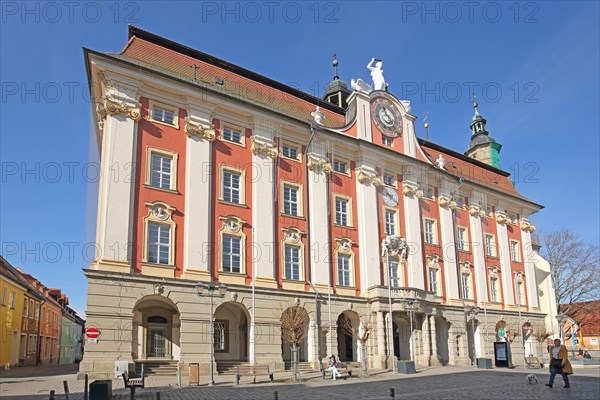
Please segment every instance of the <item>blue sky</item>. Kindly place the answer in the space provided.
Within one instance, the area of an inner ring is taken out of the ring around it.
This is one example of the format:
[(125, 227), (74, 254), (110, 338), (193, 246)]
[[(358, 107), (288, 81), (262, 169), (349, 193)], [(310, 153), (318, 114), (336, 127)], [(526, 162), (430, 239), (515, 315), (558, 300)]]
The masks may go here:
[(396, 2), (187, 2), (72, 2), (3, 2), (2, 6), (0, 80), (2, 84), (0, 120), (0, 153), (2, 165), (0, 204), (0, 238), (2, 255), (51, 287), (61, 287), (81, 314), (85, 309), (85, 280), (81, 271), (90, 260), (84, 253), (93, 237), (94, 210), (87, 209), (89, 185), (93, 185), (95, 170), (89, 167), (90, 111), (82, 47), (117, 53), (126, 44), (129, 23), (320, 96), (333, 75), (331, 56), (337, 51), (340, 77), (349, 83), (351, 78), (370, 79), (366, 66), (372, 56), (381, 59), (390, 91), (398, 97), (412, 101), (412, 112), (419, 117), (416, 134), (423, 138), (422, 117), (429, 112), (429, 140), (461, 152), (465, 150), (470, 137), (469, 124), (473, 111), (469, 98), (473, 87), (490, 134), (503, 145), (501, 156), (502, 168), (512, 173), (520, 192), (547, 207), (531, 219), (541, 232), (569, 227), (591, 242), (599, 244), (599, 97), (600, 55), (599, 3), (594, 1), (498, 2)]

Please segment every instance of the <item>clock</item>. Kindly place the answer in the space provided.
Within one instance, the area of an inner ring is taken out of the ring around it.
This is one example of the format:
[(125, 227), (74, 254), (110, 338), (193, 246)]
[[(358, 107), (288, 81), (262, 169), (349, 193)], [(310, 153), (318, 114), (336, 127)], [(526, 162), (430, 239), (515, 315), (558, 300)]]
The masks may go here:
[(402, 118), (398, 108), (391, 100), (383, 96), (377, 96), (371, 100), (371, 115), (378, 129), (386, 136), (393, 138), (398, 137), (402, 132)]
[(398, 195), (397, 193), (393, 188), (389, 187), (385, 187), (382, 192), (383, 199), (386, 205), (390, 206), (391, 207), (395, 207), (398, 203)]

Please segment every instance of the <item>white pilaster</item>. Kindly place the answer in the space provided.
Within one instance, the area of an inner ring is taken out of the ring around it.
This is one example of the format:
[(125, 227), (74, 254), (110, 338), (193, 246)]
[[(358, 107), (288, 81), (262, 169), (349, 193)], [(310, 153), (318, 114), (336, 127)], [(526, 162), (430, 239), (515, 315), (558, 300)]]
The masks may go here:
[(377, 188), (382, 183), (373, 165), (368, 165), (364, 163), (356, 168), (357, 180), (357, 198), (358, 228), (360, 248), (359, 258), (360, 260), (361, 284), (364, 291), (371, 287), (381, 284), (379, 271), (380, 261), (380, 256), (378, 228)]
[(448, 195), (441, 195), (438, 200), (439, 204), (441, 239), (440, 243), (443, 247), (444, 274), (445, 276), (446, 292), (448, 299), (459, 299), (459, 288), (457, 271), (456, 258), (453, 215), (455, 204)]
[(472, 205), (469, 209), (469, 215), (471, 234), (471, 248), (473, 253), (474, 275), (474, 287), (476, 288), (477, 296), (477, 302), (488, 302), (487, 293), (487, 289), (485, 269), (485, 261), (483, 241), (483, 233), (481, 223), (481, 219), (482, 213), (481, 209), (477, 206)]
[(209, 257), (211, 249), (211, 244), (212, 233), (210, 229), (212, 213), (211, 204), (213, 195), (211, 191), (213, 178), (215, 173), (212, 166), (212, 142), (215, 136), (211, 120), (211, 109), (202, 109), (196, 106), (190, 106), (188, 110), (188, 116), (185, 121), (186, 145), (185, 188), (185, 201), (184, 248), (184, 277), (208, 277), (209, 272)]
[(372, 143), (372, 132), (370, 108), (370, 99), (369, 95), (360, 91), (355, 91), (348, 97), (348, 104), (355, 102), (356, 104), (356, 121), (358, 138), (363, 139)]
[(386, 333), (385, 328), (384, 315), (382, 311), (378, 311), (376, 314), (377, 339), (377, 355), (384, 357), (386, 354)]
[(407, 286), (425, 290), (423, 273), (422, 244), (419, 199), (423, 194), (416, 183), (409, 181), (403, 181), (404, 215), (404, 219), (406, 226), (406, 240), (409, 247), (407, 264), (408, 268), (408, 281)]
[(311, 274), (313, 284), (326, 288), (329, 283), (329, 271), (330, 249), (328, 231), (329, 233), (328, 206), (329, 199), (328, 192), (328, 175), (331, 170), (331, 166), (326, 160), (324, 155), (310, 152), (307, 156), (309, 194), (308, 203), (310, 219), (309, 218), (310, 240)]
[(527, 286), (527, 298), (529, 307), (539, 308), (539, 296), (534, 261), (536, 257), (532, 246), (531, 233), (535, 230), (535, 226), (532, 225), (528, 219), (522, 218), (520, 222), (523, 252), (522, 250)]
[(512, 280), (513, 276), (511, 269), (510, 249), (508, 235), (506, 226), (507, 218), (505, 214), (497, 211), (496, 216), (497, 230), (499, 250), (500, 267), (502, 275), (502, 285), (504, 297), (504, 304), (509, 305), (515, 305), (515, 299)]

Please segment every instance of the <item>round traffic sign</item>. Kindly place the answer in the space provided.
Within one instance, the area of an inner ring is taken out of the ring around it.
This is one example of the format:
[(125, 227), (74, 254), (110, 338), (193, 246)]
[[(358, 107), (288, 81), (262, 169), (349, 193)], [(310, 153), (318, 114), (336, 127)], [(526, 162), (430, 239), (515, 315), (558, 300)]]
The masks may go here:
[(92, 339), (96, 339), (99, 337), (100, 333), (100, 332), (97, 328), (91, 327), (89, 328), (87, 328), (85, 333), (86, 337)]

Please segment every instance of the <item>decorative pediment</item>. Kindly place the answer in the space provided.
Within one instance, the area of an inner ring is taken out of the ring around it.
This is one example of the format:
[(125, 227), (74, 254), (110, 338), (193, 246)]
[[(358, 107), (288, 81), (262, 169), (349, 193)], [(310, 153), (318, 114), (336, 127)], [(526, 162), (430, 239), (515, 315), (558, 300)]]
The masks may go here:
[(430, 268), (439, 268), (439, 263), (440, 257), (436, 254), (429, 254), (426, 256), (427, 262), (427, 266)]
[(408, 254), (408, 245), (405, 239), (400, 236), (387, 236), (382, 242), (382, 256), (393, 256), (400, 255), (400, 259), (406, 259)]
[(466, 273), (470, 273), (471, 271), (470, 267), (471, 267), (472, 264), (468, 261), (460, 261), (459, 263), (461, 272)]
[(300, 243), (302, 236), (306, 233), (302, 231), (295, 227), (289, 227), (285, 228), (281, 228), (284, 233), (284, 241), (289, 242), (287, 243), (295, 244)]
[(525, 273), (522, 271), (514, 271), (514, 275), (517, 282), (523, 282), (523, 277), (524, 279)]
[(156, 201), (152, 202), (146, 202), (145, 204), (149, 211), (147, 218), (151, 220), (162, 222), (168, 221), (172, 222), (172, 212), (176, 210), (176, 208), (165, 203), (160, 201)]
[(352, 253), (352, 247), (355, 242), (351, 239), (347, 237), (343, 237), (339, 238), (334, 238), (338, 245), (338, 249), (337, 247), (338, 252), (347, 253)]
[(373, 169), (365, 166), (361, 166), (356, 169), (357, 177), (358, 181), (362, 184), (368, 185), (372, 185), (376, 187), (380, 186), (382, 184), (382, 180), (378, 175), (377, 177), (377, 172)]
[(321, 171), (325, 173), (331, 172), (332, 168), (330, 163), (328, 163), (324, 156), (314, 153), (309, 153), (307, 156), (307, 166), (309, 170), (316, 171)]
[(423, 191), (420, 189), (418, 184), (414, 182), (408, 181), (403, 181), (403, 194), (408, 197), (412, 197), (421, 198), (423, 195)]
[(239, 233), (242, 229), (242, 228), (246, 221), (234, 215), (230, 215), (226, 216), (220, 216), (219, 218), (222, 222), (222, 226), (225, 231), (232, 233)]
[(270, 139), (259, 136), (253, 135), (251, 138), (252, 144), (251, 149), (253, 154), (259, 156), (269, 157), (275, 159), (278, 154), (278, 150), (275, 145), (273, 141)]
[(495, 278), (497, 278), (498, 277), (499, 269), (497, 266), (490, 266), (489, 268), (488, 266), (489, 272), (490, 277)]
[(216, 135), (216, 131), (211, 123), (210, 125), (192, 121), (190, 118), (186, 117), (185, 120), (185, 133), (190, 137), (197, 136), (201, 137), (210, 142), (214, 141)]

